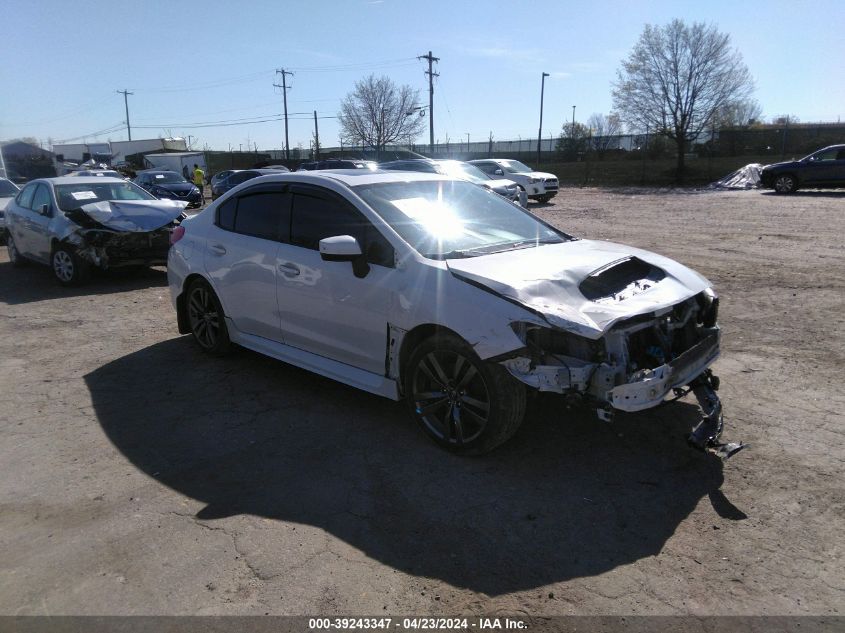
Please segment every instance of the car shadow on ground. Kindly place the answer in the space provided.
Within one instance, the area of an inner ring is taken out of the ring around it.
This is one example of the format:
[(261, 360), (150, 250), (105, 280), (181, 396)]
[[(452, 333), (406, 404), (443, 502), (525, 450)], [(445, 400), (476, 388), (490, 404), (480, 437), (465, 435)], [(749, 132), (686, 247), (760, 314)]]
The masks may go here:
[(495, 595), (601, 573), (657, 553), (704, 496), (710, 496), (717, 513), (736, 520), (745, 516), (718, 492), (724, 477), (719, 459), (687, 449), (683, 434), (698, 418), (697, 408), (681, 401), (648, 413), (628, 416), (611, 424), (599, 422), (591, 413), (563, 409), (560, 397), (542, 397), (532, 402), (525, 426), (513, 440), (487, 457), (461, 458), (434, 447), (408, 417), (403, 404), (382, 399), (242, 349), (224, 360), (201, 354), (187, 336), (161, 342), (108, 363), (85, 376), (98, 420), (109, 439), (134, 465), (166, 486), (207, 504), (196, 517), (207, 522), (241, 513), (316, 526), (396, 570)]
[(91, 278), (85, 284), (74, 287), (63, 287), (55, 280), (51, 271), (47, 266), (32, 263), (20, 268), (15, 268), (7, 261), (0, 264), (0, 303), (15, 305), (59, 298), (98, 295), (126, 292), (153, 287), (167, 287), (166, 270), (162, 267), (151, 268), (147, 267), (106, 270), (93, 270)]

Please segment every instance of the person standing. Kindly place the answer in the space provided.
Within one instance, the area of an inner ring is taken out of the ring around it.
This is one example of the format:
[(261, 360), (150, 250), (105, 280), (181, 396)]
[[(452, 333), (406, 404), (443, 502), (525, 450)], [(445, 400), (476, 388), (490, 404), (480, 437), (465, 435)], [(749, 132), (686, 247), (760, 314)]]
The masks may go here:
[(199, 168), (198, 164), (194, 164), (193, 177), (193, 181), (195, 186), (199, 189), (201, 197), (202, 202), (204, 205), (204, 174), (203, 170)]

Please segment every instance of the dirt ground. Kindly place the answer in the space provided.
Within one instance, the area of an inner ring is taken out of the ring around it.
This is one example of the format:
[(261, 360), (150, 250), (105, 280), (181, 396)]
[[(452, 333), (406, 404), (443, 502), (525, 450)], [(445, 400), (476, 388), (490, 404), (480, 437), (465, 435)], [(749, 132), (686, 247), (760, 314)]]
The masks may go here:
[(0, 271), (0, 614), (780, 614), (842, 615), (845, 611), (843, 432), (845, 425), (845, 194), (806, 191), (786, 198), (762, 192), (657, 192), (566, 189), (551, 204), (532, 207), (538, 214), (575, 235), (630, 243), (677, 259), (706, 275), (720, 292), (723, 354), (716, 367), (727, 418), (726, 439), (747, 441), (752, 447), (726, 462), (686, 449), (683, 435), (698, 417), (690, 399), (602, 424), (590, 412), (566, 410), (554, 396), (533, 401), (526, 424), (513, 441), (485, 458), (456, 458), (435, 448), (406, 416), (402, 406), (242, 350), (225, 360), (207, 357), (177, 333), (163, 269), (99, 276), (82, 289), (60, 289), (45, 268), (11, 269), (3, 249)]

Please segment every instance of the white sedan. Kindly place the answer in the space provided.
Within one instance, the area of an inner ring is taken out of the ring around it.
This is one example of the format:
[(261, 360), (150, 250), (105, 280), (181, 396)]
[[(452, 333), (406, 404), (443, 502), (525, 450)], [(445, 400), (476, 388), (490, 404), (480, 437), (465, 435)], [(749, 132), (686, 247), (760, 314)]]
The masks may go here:
[(181, 333), (191, 333), (203, 351), (221, 355), (234, 343), (378, 395), (407, 402), (409, 412), (427, 434), (442, 446), (461, 453), (485, 453), (510, 438), (522, 423), (528, 389), (558, 393), (595, 409), (600, 419), (609, 419), (615, 411), (638, 411), (659, 405), (666, 396), (693, 390), (705, 415), (688, 439), (698, 448), (733, 452), (718, 443), (723, 424), (716, 379), (708, 368), (719, 355), (718, 299), (705, 278), (673, 260), (635, 248), (571, 237), (491, 192), (470, 183), (433, 174), (340, 170), (270, 175), (245, 182), (175, 229), (168, 261), (169, 285)]

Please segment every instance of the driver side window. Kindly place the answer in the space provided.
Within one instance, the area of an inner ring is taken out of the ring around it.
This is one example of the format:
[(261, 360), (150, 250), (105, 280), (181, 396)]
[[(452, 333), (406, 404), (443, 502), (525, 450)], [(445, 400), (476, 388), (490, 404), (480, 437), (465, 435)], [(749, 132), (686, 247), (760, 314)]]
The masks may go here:
[(38, 184), (29, 184), (19, 193), (16, 199), (17, 204), (24, 208), (31, 209), (32, 201), (35, 190)]
[[(39, 213), (43, 205), (47, 204), (51, 208), (51, 198), (47, 187), (43, 184), (39, 184), (33, 196), (31, 209), (38, 213)], [(50, 208), (50, 212), (46, 215), (52, 215), (52, 209)]]
[(316, 191), (299, 191), (294, 193), (291, 222), (290, 243), (313, 250), (318, 250), (320, 239), (341, 235), (351, 235), (357, 239), (368, 263), (388, 267), (394, 267), (394, 251), (390, 244), (373, 225), (348, 203), (329, 195), (322, 195)]

